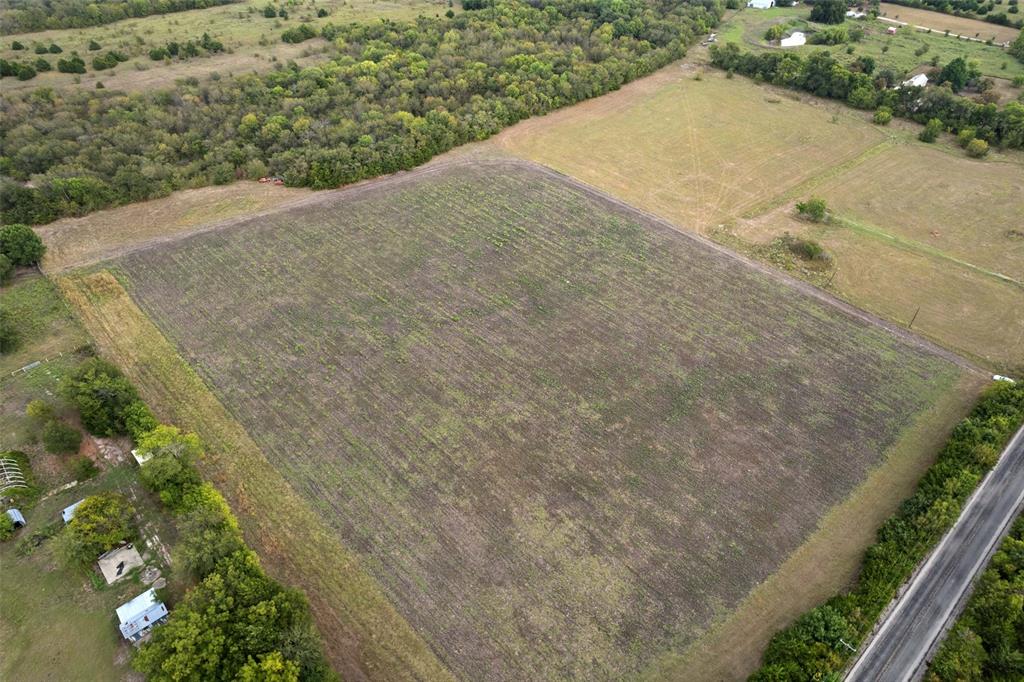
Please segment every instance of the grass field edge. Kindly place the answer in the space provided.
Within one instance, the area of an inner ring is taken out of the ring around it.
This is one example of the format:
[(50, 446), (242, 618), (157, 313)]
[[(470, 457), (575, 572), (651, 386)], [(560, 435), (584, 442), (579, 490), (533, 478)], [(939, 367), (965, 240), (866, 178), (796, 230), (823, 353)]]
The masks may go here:
[(863, 553), (874, 541), (877, 529), (913, 491), (919, 479), (934, 461), (955, 425), (967, 415), (988, 382), (973, 372), (962, 371), (928, 408), (918, 414), (914, 421), (886, 451), (882, 460), (845, 500), (834, 506), (822, 517), (817, 528), (769, 578), (754, 588), (738, 607), (724, 614), (682, 652), (669, 651), (654, 661), (637, 679), (647, 682), (674, 679), (743, 679), (757, 668), (763, 651), (772, 635), (803, 613), (849, 585), (859, 570)]
[[(455, 680), (427, 643), (398, 612), (372, 577), (360, 568), (358, 560), (302, 501), (191, 367), (136, 304), (110, 270), (101, 269), (56, 277), (56, 284), (104, 356), (118, 364), (158, 414), (199, 434), (208, 449), (201, 466), (230, 501), (246, 536), (272, 574), (307, 593), (334, 667), (347, 679), (418, 680)], [(331, 571), (309, 571), (310, 565), (329, 566)]]

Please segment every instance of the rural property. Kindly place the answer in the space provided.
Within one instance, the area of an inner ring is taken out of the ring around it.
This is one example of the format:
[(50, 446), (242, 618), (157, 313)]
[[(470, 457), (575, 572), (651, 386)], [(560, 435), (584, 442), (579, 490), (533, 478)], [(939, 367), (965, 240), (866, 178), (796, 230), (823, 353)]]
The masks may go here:
[[(329, 196), (323, 201), (127, 254), (111, 263), (134, 297), (253, 437), (271, 462), (353, 551), (402, 614), (458, 677), (498, 679), (553, 677), (615, 678), (640, 671), (658, 654), (690, 644), (720, 611), (730, 610), (803, 542), (830, 506), (843, 500), (917, 417), (965, 373), (951, 357), (796, 284), (537, 167), (516, 163), (442, 166)], [(305, 567), (312, 574), (333, 570), (327, 564)]]

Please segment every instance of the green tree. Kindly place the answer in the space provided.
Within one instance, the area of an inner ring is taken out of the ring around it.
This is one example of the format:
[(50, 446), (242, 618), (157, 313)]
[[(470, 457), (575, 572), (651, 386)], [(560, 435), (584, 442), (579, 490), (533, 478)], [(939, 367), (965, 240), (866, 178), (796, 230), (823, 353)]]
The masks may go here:
[(82, 363), (66, 380), (62, 387), (62, 393), (78, 410), (81, 416), (83, 426), (92, 434), (102, 436), (113, 436), (127, 433), (127, 419), (133, 406), (139, 399), (134, 388), (115, 366), (99, 358), (92, 358)]
[(240, 670), (236, 678), (237, 682), (299, 682), (299, 670), (298, 665), (291, 661), (284, 659), (280, 652), (275, 651), (261, 656), (258, 662), (250, 656), (247, 662)]
[(94, 560), (101, 554), (133, 538), (135, 534), (132, 506), (124, 496), (116, 493), (107, 492), (89, 496), (76, 508), (74, 516), (65, 530), (66, 542), (63, 547), (66, 558), (82, 563), (87, 563)]
[(1008, 49), (1008, 52), (1022, 62), (1024, 62), (1024, 31), (1021, 31)]
[(46, 250), (41, 240), (29, 226), (22, 224), (11, 224), (0, 227), (0, 252), (16, 265), (27, 266), (36, 264), (42, 257)]
[(888, 125), (892, 119), (892, 110), (888, 107), (882, 106), (877, 109), (873, 117), (873, 122), (879, 125)]
[(182, 506), (184, 510), (178, 521), (179, 539), (177, 547), (178, 559), (185, 568), (200, 579), (212, 572), (221, 560), (246, 548), (236, 520), (222, 496), (208, 483), (204, 483), (188, 492)]
[(783, 36), (785, 32), (785, 27), (781, 24), (774, 24), (767, 29), (764, 35), (764, 39), (770, 42), (780, 40)]
[(140, 454), (151, 458), (142, 465), (141, 477), (145, 485), (159, 495), (163, 503), (175, 510), (180, 508), (187, 494), (193, 489), (198, 487), (202, 481), (194, 466), (194, 462), (203, 452), (198, 436), (192, 433), (182, 434), (176, 426), (161, 425), (141, 437), (137, 448)]
[(822, 222), (826, 220), (827, 216), (827, 207), (824, 199), (818, 198), (812, 198), (804, 202), (797, 202), (796, 209), (799, 215), (813, 222)]
[(842, 24), (845, 20), (845, 14), (847, 10), (847, 6), (845, 0), (820, 0), (814, 3), (810, 15), (811, 21), (827, 24)]
[(979, 682), (984, 679), (983, 674), (986, 657), (986, 653), (980, 637), (969, 629), (958, 625), (947, 636), (939, 652), (930, 664), (928, 679), (944, 682)]
[[(305, 680), (324, 680), (332, 677), (325, 665), (304, 665), (303, 657), (310, 652), (294, 649), (293, 641), (304, 642), (303, 634), (313, 630), (307, 604), (300, 593), (284, 588), (264, 574), (253, 552), (237, 552), (219, 563), (217, 568), (186, 594), (162, 627), (154, 629), (151, 639), (141, 647), (133, 661), (134, 667), (154, 682), (178, 680), (236, 680), (247, 666), (246, 676), (256, 673), (250, 662), (272, 660), (270, 672), (288, 675), (298, 669), (298, 676)], [(322, 656), (315, 650), (312, 659), (322, 661)]]
[(963, 57), (957, 57), (945, 65), (937, 76), (936, 81), (938, 84), (949, 83), (953, 92), (958, 92), (981, 75), (976, 66), (969, 64)]
[(82, 437), (80, 432), (58, 420), (52, 419), (43, 427), (41, 436), (44, 446), (48, 452), (56, 454), (64, 454), (78, 451)]

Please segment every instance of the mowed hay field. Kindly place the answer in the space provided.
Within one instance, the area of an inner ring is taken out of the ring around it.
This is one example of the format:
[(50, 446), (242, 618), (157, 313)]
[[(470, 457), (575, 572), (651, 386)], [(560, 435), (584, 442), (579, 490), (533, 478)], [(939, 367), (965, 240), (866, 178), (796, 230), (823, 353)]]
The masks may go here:
[[(918, 126), (900, 121), (887, 128), (871, 125), (870, 114), (708, 70), (696, 81), (694, 69), (673, 66), (611, 95), (510, 128), (490, 142), (508, 153), (541, 162), (693, 231), (711, 234), (736, 248), (752, 248), (789, 232), (819, 237), (833, 258), (833, 290), (851, 303), (907, 326), (919, 306), (923, 311), (913, 330), (1001, 372), (1024, 368), (1024, 288), (1009, 280), (1024, 281), (1024, 244), (1020, 216), (1024, 210), (1024, 155), (1018, 152), (993, 153), (984, 161), (971, 160), (946, 140), (931, 146), (916, 141)], [(827, 231), (793, 218), (795, 202), (821, 195), (836, 216)]]
[[(953, 34), (979, 39), (983, 41), (991, 39), (996, 43), (1011, 42), (1019, 35), (1019, 30), (1009, 26), (1003, 26), (980, 20), (950, 15), (921, 8), (915, 8), (889, 3), (880, 3), (880, 14), (887, 18), (926, 28), (930, 28), (934, 31), (941, 32), (948, 30)], [(1009, 14), (1010, 19), (1017, 19), (1020, 15)], [(997, 11), (1004, 11), (1000, 6)]]
[(701, 231), (776, 196), (781, 190), (800, 183), (844, 161), (852, 161), (888, 138), (883, 130), (851, 123), (856, 115), (841, 105), (808, 106), (790, 93), (762, 88), (743, 78), (727, 79), (712, 72), (696, 82), (692, 68), (672, 65), (640, 83), (628, 85), (618, 92), (518, 124), (498, 135), (493, 142), (501, 148), (570, 175), (690, 230)]
[[(899, 441), (905, 430), (965, 375), (965, 369), (913, 339), (897, 335), (823, 297), (536, 167), (506, 163), (440, 166), (335, 193), (299, 207), (126, 255), (112, 263), (134, 298), (196, 368), (273, 464), (357, 556), (397, 608), (456, 676), (467, 679), (615, 679), (640, 670), (665, 651), (681, 649), (775, 570)], [(303, 566), (311, 574), (334, 570), (325, 562)]]

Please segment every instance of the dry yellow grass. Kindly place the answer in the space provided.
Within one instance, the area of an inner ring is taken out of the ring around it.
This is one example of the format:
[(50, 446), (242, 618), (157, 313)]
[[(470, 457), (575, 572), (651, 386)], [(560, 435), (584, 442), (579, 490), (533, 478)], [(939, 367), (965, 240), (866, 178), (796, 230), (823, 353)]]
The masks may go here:
[[(345, 679), (410, 680), (451, 680), (451, 675), (385, 597), (376, 582), (361, 569), (358, 562), (297, 495), (241, 427), (147, 317), (136, 306), (110, 271), (102, 270), (95, 273), (58, 278), (58, 284), (103, 354), (125, 371), (160, 418), (199, 433), (208, 451), (200, 466), (219, 488), (238, 516), (246, 538), (273, 576), (306, 592), (325, 641), (331, 661)], [(330, 567), (330, 570), (311, 570), (312, 566)]]
[(165, 238), (169, 238), (193, 231), (200, 226), (262, 211), (300, 200), (311, 193), (307, 190), (281, 187), (253, 182), (239, 182), (229, 185), (179, 191), (167, 197), (97, 212), (84, 217), (63, 219), (36, 229), (48, 246), (43, 266), (46, 271), (53, 272), (98, 262), (115, 254)]
[(880, 3), (880, 12), (884, 17), (908, 23), (916, 27), (930, 28), (937, 32), (943, 32), (948, 30), (952, 33), (982, 40), (992, 39), (999, 43), (1014, 40), (1020, 31), (1011, 27), (994, 24), (983, 21), (955, 16), (933, 11), (888, 3)]
[(840, 163), (853, 159), (887, 139), (884, 131), (859, 123), (857, 114), (841, 105), (803, 102), (793, 93), (760, 87), (743, 78), (728, 79), (713, 70), (695, 81), (693, 69), (674, 65), (617, 92), (513, 127), (497, 136), (493, 143), (505, 150), (564, 172), (688, 229), (700, 231), (735, 216)]

